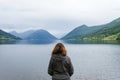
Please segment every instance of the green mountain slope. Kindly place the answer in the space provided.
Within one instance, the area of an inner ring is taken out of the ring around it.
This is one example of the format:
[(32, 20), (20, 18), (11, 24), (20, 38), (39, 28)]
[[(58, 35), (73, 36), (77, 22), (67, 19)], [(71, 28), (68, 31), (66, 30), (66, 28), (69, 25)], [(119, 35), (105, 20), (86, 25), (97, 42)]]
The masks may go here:
[(92, 39), (99, 40), (120, 40), (120, 18), (117, 19), (106, 25), (107, 26), (98, 31), (93, 34), (85, 36), (83, 39), (94, 40)]
[(76, 28), (69, 33), (61, 39), (76, 40), (120, 40), (120, 18), (117, 19), (107, 24), (98, 26), (88, 27), (84, 25), (85, 26), (81, 26)]
[(0, 30), (0, 40), (16, 40), (20, 39), (20, 38), (10, 34), (2, 30)]
[(104, 25), (97, 26), (89, 27), (85, 25), (81, 25), (83, 26), (80, 26), (76, 28), (69, 33), (61, 39), (73, 39), (78, 37), (82, 37), (92, 34), (97, 31), (105, 27)]

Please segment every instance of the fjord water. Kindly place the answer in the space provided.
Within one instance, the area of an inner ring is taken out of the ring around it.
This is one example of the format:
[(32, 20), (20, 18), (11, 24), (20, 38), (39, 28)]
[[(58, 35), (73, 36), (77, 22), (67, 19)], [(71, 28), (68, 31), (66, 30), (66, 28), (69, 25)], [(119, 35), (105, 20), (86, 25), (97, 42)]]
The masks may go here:
[[(47, 74), (47, 70), (49, 61), (51, 54), (51, 52), (56, 43), (52, 43), (50, 44), (41, 44), (37, 45), (33, 44), (29, 45), (25, 44), (10, 44), (0, 45), (0, 80), (51, 80), (51, 77)], [(120, 80), (120, 45), (114, 44), (70, 44), (64, 43), (66, 48), (68, 52), (68, 57), (69, 55), (71, 59), (74, 67), (74, 74), (71, 78), (73, 79), (71, 80)]]

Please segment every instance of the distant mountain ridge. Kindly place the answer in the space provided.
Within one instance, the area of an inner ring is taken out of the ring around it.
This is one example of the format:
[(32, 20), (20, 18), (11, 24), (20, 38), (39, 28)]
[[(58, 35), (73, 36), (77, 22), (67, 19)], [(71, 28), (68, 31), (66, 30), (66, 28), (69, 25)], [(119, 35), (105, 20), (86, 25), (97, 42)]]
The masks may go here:
[(14, 31), (10, 32), (11, 34), (21, 37), (23, 39), (29, 39), (27, 40), (34, 39), (58, 39), (55, 37), (47, 31), (42, 29), (38, 29), (40, 30), (29, 30), (25, 32), (21, 33), (18, 33)]
[[(79, 26), (78, 27), (74, 29), (66, 35), (60, 39), (67, 40), (120, 40), (120, 18), (118, 18), (114, 20), (109, 23), (103, 25), (93, 26), (89, 26), (85, 25)], [(40, 30), (32, 30), (21, 33), (14, 32), (16, 31), (10, 32), (10, 33), (14, 35), (22, 38), (23, 39), (58, 39), (55, 37), (47, 31), (42, 29), (38, 29)]]
[(58, 39), (55, 37), (47, 31), (42, 29), (39, 30), (37, 30), (35, 31), (27, 37), (25, 38), (28, 39)]
[(97, 26), (93, 26), (89, 27), (85, 25), (80, 26), (76, 28), (70, 32), (65, 36), (61, 39), (72, 40), (120, 40), (120, 18), (117, 19), (112, 21), (112, 22), (102, 25)]
[(30, 30), (23, 32), (19, 33), (15, 31), (8, 32), (11, 34), (19, 37), (23, 39), (24, 39), (34, 32), (36, 30)]

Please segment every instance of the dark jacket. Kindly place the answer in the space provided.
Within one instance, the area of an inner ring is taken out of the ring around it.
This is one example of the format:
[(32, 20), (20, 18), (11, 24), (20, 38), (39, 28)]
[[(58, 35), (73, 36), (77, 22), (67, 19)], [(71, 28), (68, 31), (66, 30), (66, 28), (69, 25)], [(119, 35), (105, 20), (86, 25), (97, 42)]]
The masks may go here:
[(63, 56), (60, 54), (56, 54), (52, 56), (49, 63), (48, 70), (48, 74), (51, 75), (53, 80), (58, 79), (70, 79), (70, 76), (72, 76), (74, 69), (73, 71), (73, 66), (69, 57), (67, 56)]

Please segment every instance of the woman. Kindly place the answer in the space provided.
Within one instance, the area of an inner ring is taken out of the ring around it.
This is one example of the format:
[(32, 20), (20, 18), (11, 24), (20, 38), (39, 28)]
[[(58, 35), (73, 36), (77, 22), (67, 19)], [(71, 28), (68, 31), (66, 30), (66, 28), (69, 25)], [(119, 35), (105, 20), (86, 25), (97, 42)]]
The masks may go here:
[(61, 43), (57, 43), (52, 52), (51, 57), (48, 68), (48, 74), (52, 76), (52, 80), (70, 80), (70, 77), (72, 76), (74, 69), (73, 71), (73, 67), (70, 59), (67, 55), (67, 52), (63, 44)]

